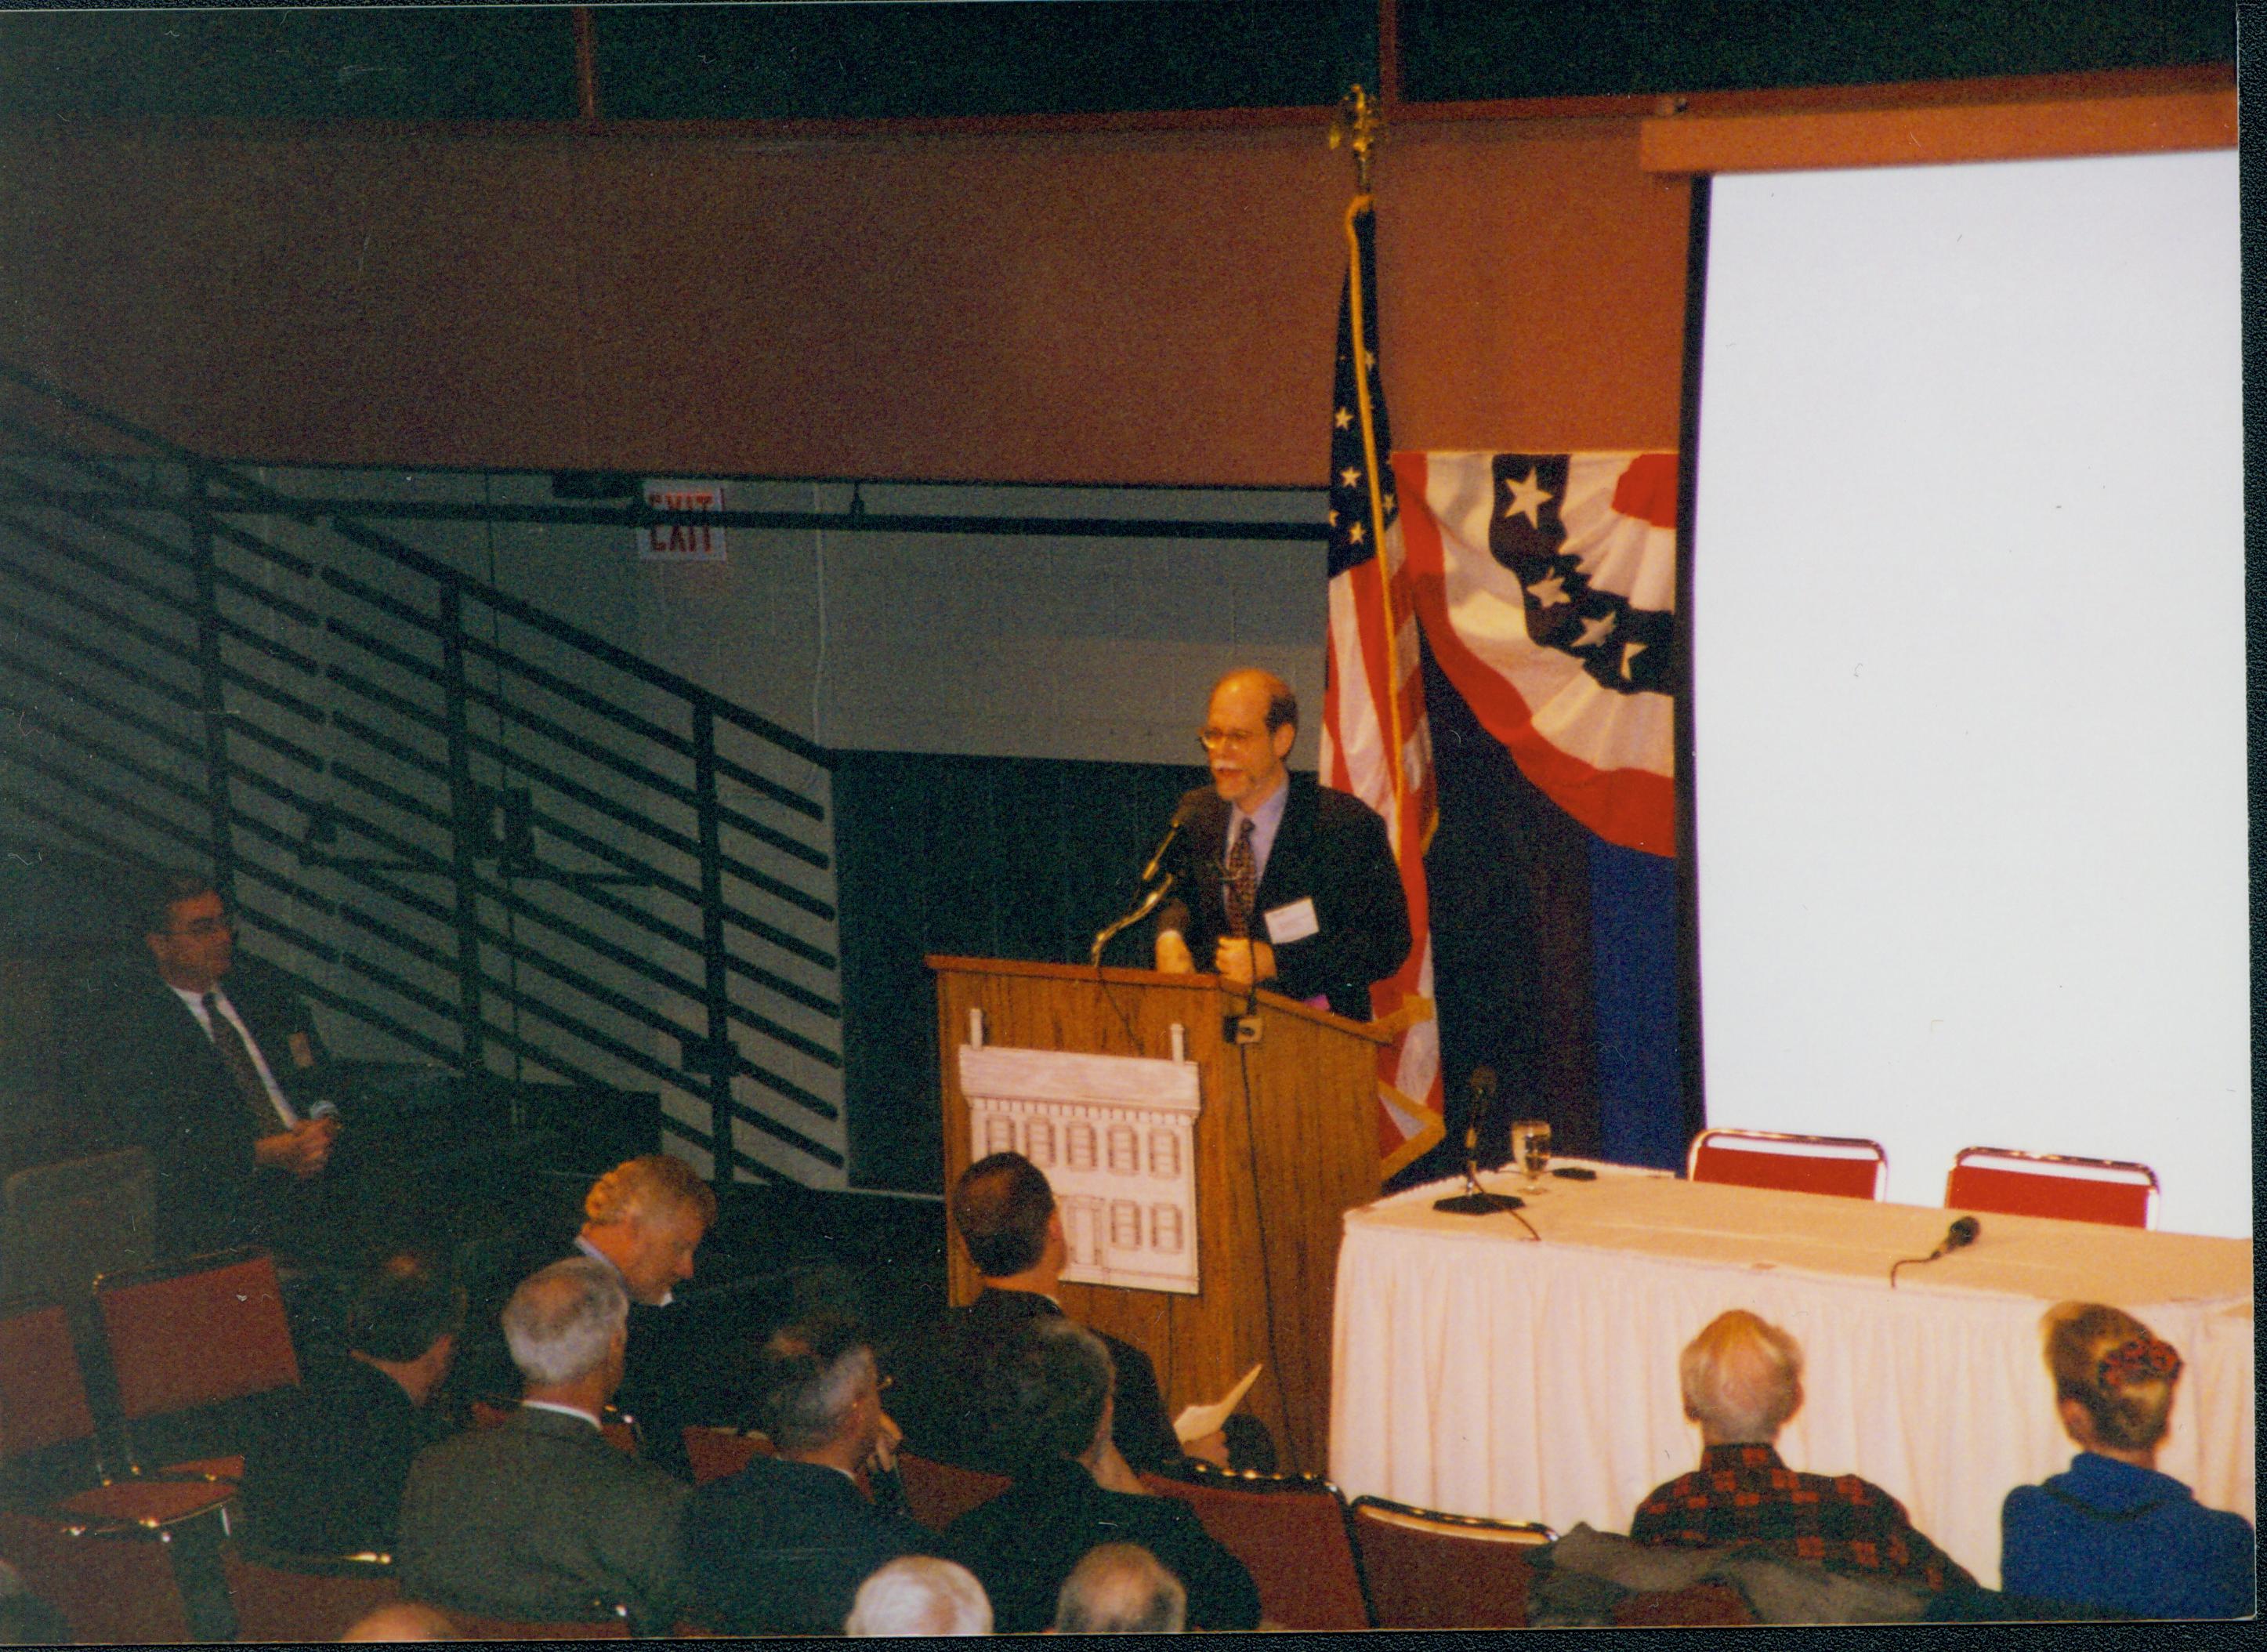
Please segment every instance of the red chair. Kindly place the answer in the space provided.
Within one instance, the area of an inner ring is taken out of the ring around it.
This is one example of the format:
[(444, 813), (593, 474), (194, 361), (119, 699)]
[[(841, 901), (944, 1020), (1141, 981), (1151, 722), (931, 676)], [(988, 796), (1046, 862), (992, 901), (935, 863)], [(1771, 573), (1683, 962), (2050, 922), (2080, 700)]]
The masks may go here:
[(0, 1461), (11, 1482), (26, 1492), (16, 1500), (18, 1512), (50, 1518), (97, 1537), (154, 1532), (221, 1509), (234, 1489), (200, 1479), (180, 1480), (105, 1475), (96, 1447), (96, 1428), (66, 1315), (59, 1305), (35, 1301), (0, 1313)]
[(2160, 1186), (2152, 1169), (2141, 1164), (1977, 1147), (1961, 1149), (1948, 1177), (1945, 1204), (1948, 1208), (2022, 1215), (2037, 1215), (2145, 1229), (2153, 1227)]
[(684, 1425), (681, 1433), (696, 1487), (739, 1473), (755, 1457), (774, 1455), (774, 1447), (764, 1435), (742, 1434), (728, 1428), (702, 1425)]
[(900, 1450), (895, 1459), (907, 1510), (917, 1523), (931, 1531), (943, 1531), (954, 1519), (991, 1500), (1011, 1484), (1007, 1477), (935, 1461)]
[[(299, 1383), (299, 1369), (271, 1255), (263, 1251), (247, 1250), (198, 1257), (94, 1281), (95, 1299), (112, 1364), (129, 1465), (140, 1466), (133, 1429), (158, 1419), (194, 1421), (226, 1441), (242, 1423), (232, 1411), (238, 1402)], [(226, 1452), (168, 1466), (168, 1470), (233, 1482), (242, 1477), (242, 1452)]]
[(1349, 1532), (1346, 1506), (1337, 1488), (1320, 1478), (1270, 1476), (1217, 1470), (1200, 1464), (1184, 1479), (1147, 1473), (1141, 1477), (1153, 1492), (1187, 1502), (1211, 1536), (1244, 1564), (1259, 1592), (1263, 1619), (1288, 1628), (1307, 1630), (1365, 1629), (1372, 1624)]
[(1530, 1550), (1555, 1540), (1557, 1533), (1541, 1524), (1506, 1522), (1429, 1510), (1365, 1495), (1350, 1505), (1349, 1520), (1375, 1622), (1379, 1628), (1464, 1629), (1521, 1627), (1526, 1625)]
[(347, 1628), (374, 1610), (400, 1602), (402, 1596), (388, 1556), (311, 1556), (282, 1554), (233, 1542), (223, 1546), (220, 1560), (237, 1620), (238, 1640), (252, 1642), (336, 1642)]
[(1878, 1143), (1861, 1139), (1728, 1129), (1706, 1129), (1694, 1138), (1688, 1156), (1687, 1178), (1693, 1181), (1878, 1200), (1886, 1177), (1886, 1152)]
[(95, 1428), (67, 1316), (55, 1303), (34, 1302), (0, 1311), (0, 1469), (15, 1493), (0, 1514), (0, 1554), (18, 1569), (31, 1591), (56, 1608), (82, 1642), (175, 1641), (225, 1631), (208, 1610), (221, 1587), (209, 1563), (218, 1522), (234, 1488), (209, 1482), (102, 1477)]

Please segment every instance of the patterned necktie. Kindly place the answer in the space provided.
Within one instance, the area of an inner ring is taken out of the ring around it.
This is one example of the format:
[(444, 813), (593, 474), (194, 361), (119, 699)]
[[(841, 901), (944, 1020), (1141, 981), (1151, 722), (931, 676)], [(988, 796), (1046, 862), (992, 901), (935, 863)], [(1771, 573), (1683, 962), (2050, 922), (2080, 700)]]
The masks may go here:
[(1228, 934), (1234, 938), (1248, 937), (1258, 878), (1251, 840), (1255, 822), (1247, 817), (1243, 820), (1225, 863), (1228, 894), (1226, 915)]
[(209, 992), (202, 998), (215, 1048), (253, 1113), (261, 1134), (273, 1134), (280, 1126), (280, 1117), (244, 1039), (231, 1020), (220, 1011), (216, 994)]

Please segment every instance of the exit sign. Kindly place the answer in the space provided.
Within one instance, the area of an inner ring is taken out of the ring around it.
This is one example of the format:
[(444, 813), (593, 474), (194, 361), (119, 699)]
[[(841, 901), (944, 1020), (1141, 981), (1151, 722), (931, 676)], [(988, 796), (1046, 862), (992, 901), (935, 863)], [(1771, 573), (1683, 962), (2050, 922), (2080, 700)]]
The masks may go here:
[[(640, 532), (637, 555), (645, 561), (724, 562), (727, 559), (727, 536), (723, 527), (703, 523), (672, 522), (654, 524)], [(724, 488), (721, 483), (649, 480), (643, 486), (646, 505), (657, 511), (684, 512), (722, 512), (726, 509)]]

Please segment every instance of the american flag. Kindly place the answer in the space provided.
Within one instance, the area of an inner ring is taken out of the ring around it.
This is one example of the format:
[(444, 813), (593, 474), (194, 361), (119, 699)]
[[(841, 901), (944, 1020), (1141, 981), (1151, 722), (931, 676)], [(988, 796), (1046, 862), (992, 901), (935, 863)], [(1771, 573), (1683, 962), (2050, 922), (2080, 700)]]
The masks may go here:
[(1384, 1172), (1390, 1176), (1439, 1141), (1443, 1131), (1438, 1028), (1434, 1014), (1433, 955), (1423, 861), (1437, 818), (1416, 617), (1405, 567), (1390, 458), (1390, 444), (1376, 350), (1374, 239), (1370, 197), (1357, 196), (1347, 211), (1348, 275), (1340, 307), (1332, 419), (1329, 569), (1329, 643), (1321, 749), (1322, 782), (1359, 797), (1385, 819), (1407, 899), (1413, 943), (1410, 957), (1393, 978), (1372, 988), (1373, 1017), (1399, 1027), (1378, 1057), (1380, 1149)]

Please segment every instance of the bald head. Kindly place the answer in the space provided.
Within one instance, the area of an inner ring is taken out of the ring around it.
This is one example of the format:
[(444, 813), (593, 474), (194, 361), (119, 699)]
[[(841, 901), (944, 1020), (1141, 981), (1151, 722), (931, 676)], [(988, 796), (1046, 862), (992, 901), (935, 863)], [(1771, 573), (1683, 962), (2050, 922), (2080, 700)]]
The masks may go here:
[(1186, 1601), (1185, 1587), (1147, 1548), (1129, 1543), (1104, 1544), (1089, 1552), (1071, 1572), (1060, 1592), (1053, 1627), (1060, 1634), (1179, 1634), (1185, 1629)]
[(349, 1626), (340, 1637), (344, 1643), (376, 1642), (452, 1641), (459, 1639), (459, 1629), (449, 1619), (433, 1607), (412, 1603), (400, 1603), (376, 1609)]
[(1679, 1362), (1684, 1414), (1700, 1426), (1706, 1444), (1771, 1443), (1801, 1405), (1802, 1356), (1800, 1346), (1786, 1333), (1745, 1311), (1734, 1310), (1712, 1321), (1684, 1351)]
[(1296, 738), (1297, 704), (1289, 686), (1275, 674), (1254, 668), (1240, 668), (1222, 677), (1212, 689), (1201, 736), (1216, 795), (1249, 812), (1274, 794), (1286, 779), (1285, 763)]

